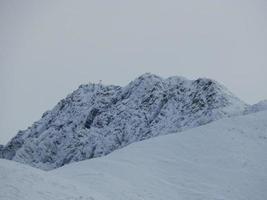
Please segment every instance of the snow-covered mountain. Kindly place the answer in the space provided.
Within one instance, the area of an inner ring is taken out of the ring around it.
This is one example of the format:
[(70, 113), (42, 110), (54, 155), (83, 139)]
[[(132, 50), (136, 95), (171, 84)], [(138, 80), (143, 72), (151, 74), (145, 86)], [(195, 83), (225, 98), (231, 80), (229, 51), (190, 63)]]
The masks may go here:
[(48, 170), (62, 166), (71, 162), (84, 160), (105, 155), (115, 150), (134, 142), (169, 133), (175, 132), (202, 125), (221, 118), (241, 114), (247, 109), (247, 105), (236, 97), (223, 86), (215, 81), (209, 79), (203, 78), (195, 80), (190, 80), (180, 77), (172, 77), (165, 79), (152, 74), (147, 73), (139, 77), (124, 87), (110, 85), (94, 84), (82, 85), (76, 90), (58, 103), (52, 110), (45, 112), (40, 120), (36, 122), (25, 131), (20, 131), (2, 150), (2, 157), (8, 159), (28, 164), (35, 167)]
[(172, 134), (161, 136), (132, 144), (124, 148), (117, 150), (106, 156), (74, 163), (48, 172), (33, 168), (11, 161), (0, 159), (0, 199), (7, 200), (29, 200), (34, 199), (43, 200), (47, 199), (54, 200), (94, 200), (110, 199), (123, 200), (195, 200), (267, 200), (267, 159), (266, 155), (267, 149), (267, 111), (251, 114), (219, 120), (203, 126)]

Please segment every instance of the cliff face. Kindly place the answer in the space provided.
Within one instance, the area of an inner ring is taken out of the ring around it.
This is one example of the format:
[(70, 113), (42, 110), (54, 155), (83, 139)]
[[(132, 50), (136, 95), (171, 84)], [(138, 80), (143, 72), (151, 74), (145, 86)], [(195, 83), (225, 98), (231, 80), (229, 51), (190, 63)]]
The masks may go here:
[(102, 156), (127, 145), (134, 142), (154, 137), (160, 134), (166, 134), (202, 125), (221, 118), (236, 115), (243, 113), (247, 106), (224, 87), (215, 81), (208, 79), (199, 79), (191, 81), (180, 77), (172, 77), (165, 79), (159, 77), (152, 74), (144, 74), (124, 87), (116, 86), (106, 86), (99, 84), (94, 84), (82, 85), (76, 90), (58, 103), (52, 110), (45, 112), (40, 120), (36, 122), (25, 131), (20, 131), (7, 145), (2, 148), (2, 157), (31, 165), (35, 167), (47, 170), (56, 168), (72, 162)]

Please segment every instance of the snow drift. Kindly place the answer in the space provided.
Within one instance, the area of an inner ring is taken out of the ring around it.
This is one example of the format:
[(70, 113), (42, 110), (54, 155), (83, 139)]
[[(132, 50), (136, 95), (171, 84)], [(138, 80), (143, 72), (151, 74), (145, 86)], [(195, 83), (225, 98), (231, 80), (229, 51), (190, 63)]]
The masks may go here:
[(144, 141), (132, 144), (122, 149), (116, 151), (104, 157), (70, 164), (58, 169), (50, 171), (49, 175), (58, 176), (70, 179), (79, 184), (85, 185), (99, 193), (104, 194), (111, 199), (122, 200), (134, 199), (137, 200), (161, 200), (165, 199), (174, 200), (195, 200), (199, 199), (212, 200), (267, 200), (267, 158), (266, 154), (267, 150), (267, 112), (259, 112), (259, 113), (238, 117), (220, 120), (201, 127), (188, 130), (180, 133), (161, 136)]
[(91, 191), (89, 187), (85, 188), (82, 184), (78, 185), (73, 183), (69, 180), (62, 179), (55, 176), (50, 176), (45, 172), (41, 170), (12, 161), (0, 159), (0, 199), (3, 200), (107, 200), (104, 197)]
[(266, 155), (267, 149), (267, 111), (242, 116), (219, 120), (200, 127), (177, 133), (158, 137), (132, 144), (124, 148), (115, 151), (107, 156), (74, 163), (48, 172), (22, 165), (16, 162), (0, 159), (0, 199), (9, 200), (27, 200), (36, 199), (41, 200), (45, 199), (56, 200), (91, 200), (95, 199), (138, 200), (185, 200), (252, 200), (267, 200), (267, 159)]

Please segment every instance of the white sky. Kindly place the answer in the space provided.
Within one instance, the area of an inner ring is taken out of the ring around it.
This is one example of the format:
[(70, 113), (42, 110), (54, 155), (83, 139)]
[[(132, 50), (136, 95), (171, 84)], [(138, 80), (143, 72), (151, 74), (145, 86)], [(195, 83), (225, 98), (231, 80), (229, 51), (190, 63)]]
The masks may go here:
[(267, 97), (267, 0), (161, 0), (119, 0), (106, 1), (92, 0), (54, 1), (23, 0), (0, 0), (0, 130), (0, 143), (6, 143), (8, 139), (16, 134), (19, 129), (24, 129), (40, 118), (44, 111), (51, 108), (60, 100), (82, 83), (95, 82), (101, 80), (105, 84), (114, 84), (125, 85), (141, 74), (149, 72), (165, 77), (176, 75), (183, 76), (191, 79), (199, 77), (209, 77), (221, 82), (240, 98), (249, 103), (254, 103)]

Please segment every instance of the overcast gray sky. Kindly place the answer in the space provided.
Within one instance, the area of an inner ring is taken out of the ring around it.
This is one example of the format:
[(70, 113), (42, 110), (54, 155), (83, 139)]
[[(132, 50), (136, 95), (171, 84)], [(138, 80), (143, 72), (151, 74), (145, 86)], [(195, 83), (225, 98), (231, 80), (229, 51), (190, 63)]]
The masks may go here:
[(267, 0), (261, 0), (150, 0), (114, 0), (110, 1), (88, 0), (59, 1), (53, 0), (40, 1), (36, 0), (0, 0), (0, 90), (1, 94), (0, 103), (0, 143), (5, 143), (21, 129), (25, 129), (40, 117), (45, 110), (50, 109), (62, 98), (83, 83), (102, 81), (105, 84), (115, 84), (124, 85), (142, 73), (151, 72), (164, 77), (176, 75), (183, 76), (192, 79), (199, 77), (209, 77), (221, 82), (240, 98), (249, 103), (254, 103), (267, 97)]

